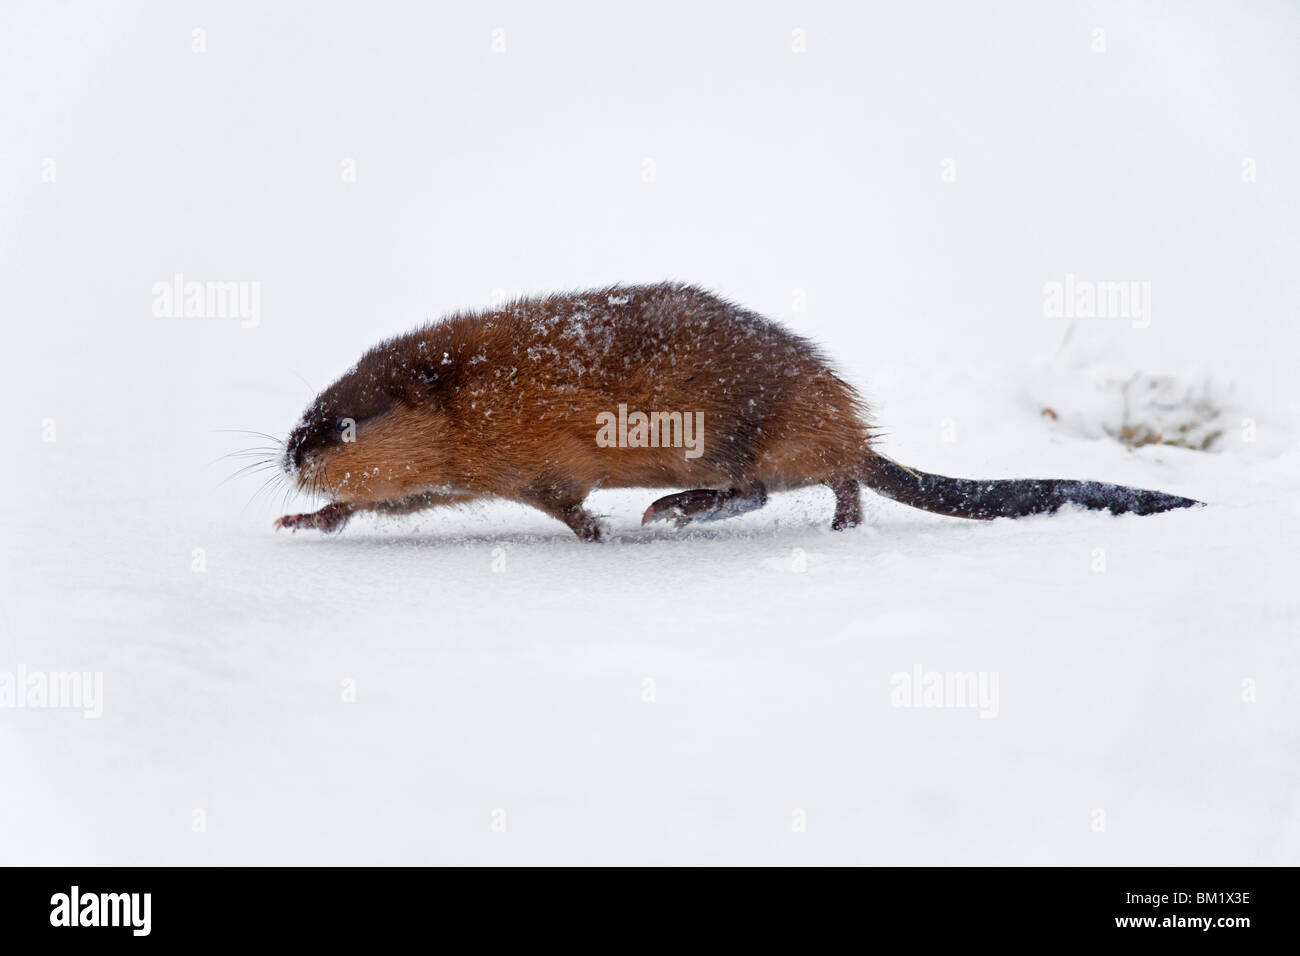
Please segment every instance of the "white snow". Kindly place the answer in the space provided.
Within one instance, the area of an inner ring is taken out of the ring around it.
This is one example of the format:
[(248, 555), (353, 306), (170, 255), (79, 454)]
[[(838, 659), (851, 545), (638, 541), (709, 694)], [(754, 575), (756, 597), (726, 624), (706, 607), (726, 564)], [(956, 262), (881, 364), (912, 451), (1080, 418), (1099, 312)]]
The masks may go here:
[[(1300, 523), (1300, 412), (1296, 399), (1298, 13), (1288, 5), (1046, 8), (1038, 4), (797, 10), (777, 3), (714, 8), (668, 3), (619, 28), (604, 7), (366, 10), (351, 7), (30, 5), (6, 11), (0, 35), (0, 111), (16, 120), (0, 145), (0, 314), (6, 316), (0, 672), (102, 672), (104, 713), (0, 706), (0, 864), (491, 863), (1259, 864), (1300, 862), (1300, 721), (1296, 533)], [(886, 454), (929, 471), (968, 477), (1090, 477), (1194, 496), (1210, 507), (1142, 518), (1080, 513), (982, 524), (932, 516), (864, 493), (868, 525), (833, 534), (828, 490), (776, 495), (764, 511), (682, 532), (637, 526), (655, 491), (599, 492), (591, 500), (613, 535), (591, 546), (541, 514), (503, 501), (397, 519), (357, 519), (337, 536), (272, 533), (272, 519), (310, 503), (275, 501), (218, 456), (261, 442), (218, 429), (288, 430), (312, 397), (377, 341), (445, 313), (507, 295), (670, 278), (697, 282), (818, 340), (874, 404)], [(1064, 277), (1151, 282), (1151, 323), (1075, 318), (1078, 343), (1059, 353), (1069, 320), (1044, 316), (1043, 286)], [(1116, 381), (1162, 382), (1136, 411), (1152, 422), (1201, 402), (1223, 433), (1210, 452), (1115, 442)], [(189, 280), (259, 282), (260, 321), (155, 317), (150, 288), (179, 272)], [(997, 675), (996, 717), (968, 708), (896, 708), (890, 679), (916, 670)], [(792, 29), (806, 30), (807, 53), (791, 53)]]

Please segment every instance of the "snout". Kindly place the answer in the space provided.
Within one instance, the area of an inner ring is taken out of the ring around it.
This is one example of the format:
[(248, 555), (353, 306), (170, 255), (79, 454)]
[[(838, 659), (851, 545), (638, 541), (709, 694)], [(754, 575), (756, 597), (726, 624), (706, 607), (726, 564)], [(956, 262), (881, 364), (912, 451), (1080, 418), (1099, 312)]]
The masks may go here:
[(301, 475), (310, 459), (310, 454), (306, 446), (305, 435), (300, 427), (290, 435), (286, 443), (284, 458), (282, 464), (284, 471), (291, 476)]
[(321, 461), (318, 455), (313, 452), (303, 450), (294, 455), (286, 454), (284, 465), (285, 472), (301, 489), (313, 485), (320, 471)]
[(284, 472), (291, 480), (301, 488), (309, 484), (316, 465), (316, 456), (300, 442), (296, 443), (290, 441), (286, 448), (281, 464)]

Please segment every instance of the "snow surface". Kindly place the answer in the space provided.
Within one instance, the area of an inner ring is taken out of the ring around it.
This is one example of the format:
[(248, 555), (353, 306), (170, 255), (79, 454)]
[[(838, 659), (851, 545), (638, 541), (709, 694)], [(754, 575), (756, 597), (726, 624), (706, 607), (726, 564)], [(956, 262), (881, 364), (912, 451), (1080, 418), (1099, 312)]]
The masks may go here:
[[(491, 11), (240, 4), (7, 5), (1, 17), (0, 312), (7, 318), (2, 384), (11, 437), (4, 469), (0, 671), (102, 671), (104, 712), (0, 708), (0, 863), (461, 863), (1292, 864), (1300, 862), (1300, 723), (1296, 535), (1300, 520), (1300, 412), (1296, 399), (1298, 13), (1288, 4), (1046, 7), (1028, 2), (992, 5), (653, 5), (615, 17), (604, 7), (495, 4)], [(613, 540), (586, 546), (558, 523), (510, 502), (352, 525), (335, 537), (270, 532), (281, 506), (218, 457), (258, 442), (219, 429), (288, 430), (309, 400), (374, 342), (446, 312), (512, 294), (670, 278), (708, 286), (819, 341), (874, 404), (887, 454), (921, 469), (969, 477), (1073, 477), (1115, 481), (1198, 497), (1210, 507), (1143, 518), (1081, 513), (982, 524), (932, 516), (864, 493), (868, 525), (836, 535), (826, 489), (778, 496), (761, 512), (683, 532), (636, 525), (654, 491), (595, 494)], [(1066, 276), (1152, 282), (1151, 327), (1114, 319), (1066, 321), (1043, 316), (1043, 286)], [(173, 277), (260, 282), (261, 321), (156, 318), (150, 288)], [(1182, 421), (1216, 408), (1223, 433), (1211, 452), (1115, 442), (1116, 382), (1162, 382), (1131, 414)], [(915, 669), (997, 673), (998, 712), (893, 707), (891, 676)], [(791, 53), (792, 29), (806, 29), (807, 53)]]

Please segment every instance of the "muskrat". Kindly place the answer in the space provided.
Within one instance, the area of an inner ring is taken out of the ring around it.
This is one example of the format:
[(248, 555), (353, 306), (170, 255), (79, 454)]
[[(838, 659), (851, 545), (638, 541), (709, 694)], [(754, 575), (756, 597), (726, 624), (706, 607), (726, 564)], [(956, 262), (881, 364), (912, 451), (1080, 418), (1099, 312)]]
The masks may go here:
[(494, 496), (528, 504), (563, 522), (582, 540), (600, 540), (601, 526), (583, 505), (593, 488), (684, 488), (650, 503), (641, 521), (671, 520), (677, 525), (725, 518), (762, 508), (769, 493), (823, 484), (835, 493), (834, 530), (851, 528), (861, 522), (860, 485), (912, 507), (961, 518), (988, 519), (1054, 512), (1065, 504), (1118, 513), (1148, 514), (1200, 504), (1189, 498), (1106, 483), (1050, 479), (976, 480), (948, 478), (906, 467), (880, 454), (861, 396), (836, 374), (817, 345), (748, 310), (688, 284), (660, 283), (524, 298), (485, 311), (459, 313), (379, 344), (314, 400), (285, 443), (283, 467), (300, 490), (330, 498), (319, 512), (281, 517), (276, 528), (339, 530), (356, 511), (402, 514)]

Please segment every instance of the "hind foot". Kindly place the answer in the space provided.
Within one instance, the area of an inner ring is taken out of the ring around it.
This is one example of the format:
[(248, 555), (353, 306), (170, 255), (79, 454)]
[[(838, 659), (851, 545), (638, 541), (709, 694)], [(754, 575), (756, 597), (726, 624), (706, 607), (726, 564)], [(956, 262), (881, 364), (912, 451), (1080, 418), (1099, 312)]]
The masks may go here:
[(836, 506), (831, 528), (837, 531), (854, 527), (862, 522), (862, 517), (859, 482), (851, 477), (842, 479), (835, 479), (827, 483), (835, 495)]
[(677, 493), (660, 498), (647, 507), (642, 519), (642, 525), (659, 520), (671, 520), (678, 529), (695, 520), (704, 521), (720, 520), (757, 510), (766, 504), (766, 491), (760, 484), (749, 488), (711, 489), (696, 489)]

